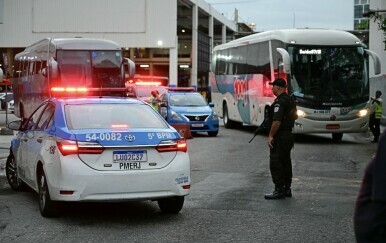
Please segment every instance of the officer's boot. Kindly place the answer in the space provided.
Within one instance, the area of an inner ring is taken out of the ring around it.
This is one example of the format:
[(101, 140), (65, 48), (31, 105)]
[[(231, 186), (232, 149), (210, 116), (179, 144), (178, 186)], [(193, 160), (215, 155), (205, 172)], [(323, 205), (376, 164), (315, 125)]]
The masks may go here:
[(272, 193), (268, 194), (265, 195), (265, 199), (270, 200), (281, 199), (285, 199), (284, 188), (285, 187), (276, 187), (275, 185), (275, 189)]
[(284, 187), (284, 191), (285, 197), (292, 197), (292, 195), (291, 186), (288, 186), (288, 185)]

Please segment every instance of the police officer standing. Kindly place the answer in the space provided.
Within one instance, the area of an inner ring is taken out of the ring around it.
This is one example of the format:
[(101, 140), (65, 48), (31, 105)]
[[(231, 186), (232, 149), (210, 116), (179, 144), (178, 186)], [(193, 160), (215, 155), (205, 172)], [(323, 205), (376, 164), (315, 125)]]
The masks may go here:
[(380, 121), (382, 117), (383, 101), (381, 97), (382, 93), (380, 90), (376, 90), (375, 97), (371, 97), (371, 112), (370, 116), (369, 125), (370, 129), (374, 136), (372, 143), (377, 143), (380, 135)]
[(268, 84), (272, 85), (272, 90), (276, 98), (269, 111), (268, 124), (269, 133), (268, 138), (268, 145), (270, 149), (270, 169), (275, 189), (272, 193), (265, 195), (265, 199), (283, 199), (286, 197), (292, 197), (291, 187), (292, 179), (292, 165), (290, 156), (291, 150), (294, 145), (294, 139), (292, 131), (296, 117), (296, 106), (295, 102), (286, 92), (287, 85), (285, 80), (281, 78), (278, 78)]

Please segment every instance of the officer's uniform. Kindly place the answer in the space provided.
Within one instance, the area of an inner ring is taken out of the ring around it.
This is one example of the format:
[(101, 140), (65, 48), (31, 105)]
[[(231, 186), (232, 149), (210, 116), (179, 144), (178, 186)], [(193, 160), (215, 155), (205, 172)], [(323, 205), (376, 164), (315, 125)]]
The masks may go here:
[(385, 178), (386, 170), (386, 130), (380, 139), (376, 154), (367, 166), (365, 170), (364, 175), (358, 196), (356, 201), (356, 205), (354, 213), (354, 230), (357, 243), (363, 243), (372, 242), (370, 243), (386, 242), (386, 176)]
[(290, 156), (290, 152), (294, 145), (294, 138), (292, 133), (292, 129), (294, 125), (295, 118), (295, 114), (292, 113), (296, 111), (296, 106), (294, 100), (286, 93), (281, 93), (275, 100), (270, 109), (270, 117), (269, 115), (271, 121), (280, 121), (281, 125), (278, 131), (274, 136), (274, 140), (273, 147), (270, 151), (270, 169), (272, 177), (273, 182), (275, 185), (275, 190), (284, 192), (287, 189), (291, 189), (292, 177), (292, 164)]

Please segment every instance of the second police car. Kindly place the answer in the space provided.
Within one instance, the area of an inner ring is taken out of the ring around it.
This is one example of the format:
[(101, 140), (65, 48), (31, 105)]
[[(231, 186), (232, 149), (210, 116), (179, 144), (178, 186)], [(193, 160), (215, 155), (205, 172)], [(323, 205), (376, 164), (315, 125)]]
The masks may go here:
[(6, 163), (6, 177), (13, 190), (20, 190), (27, 185), (37, 192), (39, 196), (40, 211), (43, 216), (53, 216), (59, 214), (58, 201), (114, 201), (137, 200), (157, 200), (161, 211), (168, 213), (177, 213), (183, 208), (184, 198), (190, 191), (190, 160), (187, 150), (186, 140), (153, 109), (147, 104), (139, 100), (126, 98), (108, 98), (52, 98), (42, 103), (25, 122), (15, 121), (8, 124), (9, 128), (20, 131), (12, 142), (9, 156)]
[(219, 131), (219, 119), (215, 112), (212, 109), (214, 103), (208, 103), (199, 92), (194, 92), (194, 88), (169, 88), (167, 92), (161, 95), (161, 106), (160, 111), (162, 116), (171, 124), (180, 124), (185, 123), (189, 124), (191, 132), (207, 132), (209, 136), (217, 136)]

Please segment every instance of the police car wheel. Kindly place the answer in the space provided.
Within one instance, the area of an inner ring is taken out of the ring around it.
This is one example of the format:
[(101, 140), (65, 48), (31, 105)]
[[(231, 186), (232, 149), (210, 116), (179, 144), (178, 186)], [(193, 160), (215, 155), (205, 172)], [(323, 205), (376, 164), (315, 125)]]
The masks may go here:
[(8, 156), (6, 163), (6, 177), (9, 184), (14, 191), (23, 191), (25, 188), (26, 190), (26, 184), (19, 178), (17, 168), (17, 163), (12, 153)]
[(58, 212), (57, 203), (51, 200), (50, 195), (47, 184), (46, 177), (43, 170), (40, 171), (38, 181), (39, 204), (41, 215), (44, 217), (53, 217), (58, 215)]
[(158, 200), (158, 205), (162, 212), (163, 213), (176, 214), (180, 212), (183, 206), (184, 202), (184, 197), (174, 197), (172, 198), (167, 198)]

